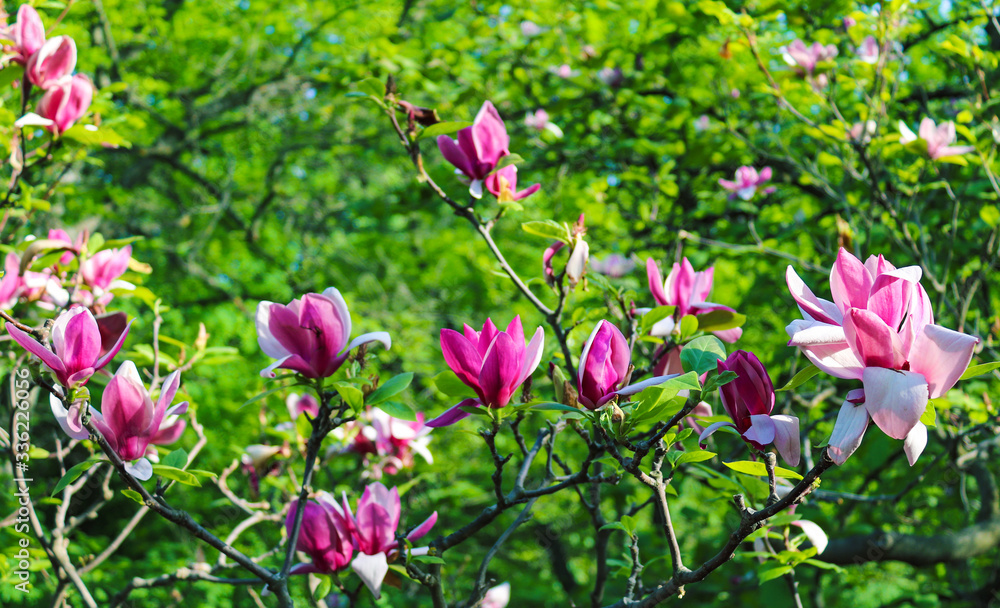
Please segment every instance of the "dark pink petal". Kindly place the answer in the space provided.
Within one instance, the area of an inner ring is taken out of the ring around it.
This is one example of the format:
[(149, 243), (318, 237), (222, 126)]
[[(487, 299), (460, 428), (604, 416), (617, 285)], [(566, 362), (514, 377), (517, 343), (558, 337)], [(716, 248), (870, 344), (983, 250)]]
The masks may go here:
[(692, 290), (695, 280), (695, 273), (693, 267), (685, 256), (680, 265), (675, 264), (671, 275), (674, 277), (671, 283), (673, 300), (677, 303), (678, 307), (677, 316), (682, 317), (688, 313), (688, 309), (692, 299)]
[(657, 264), (652, 258), (648, 258), (646, 264), (647, 274), (649, 287), (655, 301), (659, 306), (669, 305), (668, 299), (664, 291), (664, 284)]
[(509, 335), (505, 333), (498, 334), (485, 358), (479, 377), (479, 386), (481, 387), (484, 401), (489, 407), (503, 407), (508, 404), (513, 393), (516, 388), (515, 384), (521, 371), (522, 363), (518, 356), (517, 350)]
[(886, 273), (878, 276), (874, 283), (868, 302), (867, 309), (877, 315), (892, 329), (898, 329), (907, 311), (915, 283), (901, 277)]
[(510, 337), (514, 345), (518, 360), (523, 359), (525, 348), (525, 343), (523, 327), (519, 315), (515, 315), (511, 322), (508, 325), (505, 331)]
[(440, 340), (443, 354), (447, 364), (464, 383), (474, 389), (479, 390), (479, 376), (482, 366), (481, 356), (474, 346), (462, 334), (450, 329), (441, 329)]
[(898, 335), (880, 318), (874, 313), (866, 310), (858, 309), (850, 309), (844, 318), (843, 327), (846, 340), (851, 345), (859, 360), (867, 367), (876, 367), (892, 369), (897, 369), (901, 367), (903, 362), (901, 351), (902, 347)]
[(477, 115), (471, 128), (471, 134), (480, 163), (495, 166), (502, 156), (509, 154), (509, 139), (503, 122), (497, 110), (490, 101), (486, 101)]
[(457, 142), (446, 135), (441, 135), (436, 139), (439, 149), (446, 160), (467, 176), (471, 178), (475, 177), (474, 173), (470, 160), (458, 145)]
[(57, 353), (69, 373), (89, 367), (93, 367), (98, 358), (101, 351), (101, 340), (100, 331), (92, 314), (86, 308), (78, 307), (64, 313), (53, 329), (52, 336), (53, 344)]
[(450, 408), (437, 417), (426, 422), (425, 425), (432, 428), (439, 428), (449, 426), (471, 415), (460, 408), (466, 407), (479, 407), (483, 403), (478, 399), (466, 399), (458, 404)]
[(437, 521), (438, 515), (436, 511), (434, 513), (407, 535), (407, 539), (411, 541), (415, 541), (429, 533)]
[(393, 524), (391, 515), (385, 507), (375, 502), (368, 502), (363, 505), (359, 504), (355, 520), (358, 528), (355, 533), (356, 545), (359, 551), (371, 555), (381, 552), (391, 545), (395, 540), (396, 528)]
[[(134, 321), (134, 319), (128, 322), (123, 330), (117, 339), (95, 363), (95, 369), (101, 369), (111, 361), (115, 357), (122, 347), (131, 325)], [(102, 336), (102, 349), (104, 349), (104, 336)]]
[(846, 312), (849, 307), (866, 309), (873, 282), (873, 278), (860, 260), (851, 254), (846, 249), (841, 248), (830, 275), (831, 291), (834, 301), (841, 311)]
[(523, 190), (518, 191), (513, 194), (513, 198), (516, 202), (524, 199), (530, 196), (539, 191), (541, 187), (540, 183), (536, 183)]
[(59, 375), (65, 375), (65, 367), (60, 359), (53, 352), (46, 348), (39, 342), (29, 335), (8, 322), (4, 325), (11, 337), (21, 346), (41, 359), (43, 363)]

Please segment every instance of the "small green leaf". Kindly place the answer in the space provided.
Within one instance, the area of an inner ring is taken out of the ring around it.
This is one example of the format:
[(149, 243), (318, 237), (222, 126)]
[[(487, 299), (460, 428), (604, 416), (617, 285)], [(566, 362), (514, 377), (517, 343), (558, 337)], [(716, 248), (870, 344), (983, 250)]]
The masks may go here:
[(620, 522), (611, 522), (601, 527), (598, 531), (607, 530), (620, 530), (629, 533), (628, 529)]
[(717, 369), (717, 363), (719, 359), (725, 360), (727, 356), (723, 343), (717, 338), (713, 336), (702, 336), (685, 345), (681, 352), (681, 360), (684, 369), (695, 372), (699, 375), (713, 369)]
[(545, 220), (543, 221), (531, 221), (522, 223), (521, 226), (525, 232), (548, 239), (556, 240), (568, 243), (571, 239), (570, 231), (567, 225), (558, 223), (553, 220)]
[(437, 556), (425, 555), (420, 556), (415, 556), (411, 558), (411, 561), (422, 563), (435, 564), (446, 564), (445, 560)]
[(738, 374), (730, 370), (726, 370), (720, 374), (712, 374), (708, 377), (702, 390), (705, 393), (709, 393), (717, 388), (725, 385), (731, 382), (737, 378)]
[(437, 390), (451, 397), (457, 397), (468, 396), (472, 389), (466, 385), (450, 370), (446, 370), (436, 375), (432, 380)]
[(642, 333), (648, 333), (648, 331), (652, 329), (655, 324), (662, 320), (672, 316), (676, 311), (676, 307), (672, 306), (657, 306), (644, 315), (641, 320)]
[(519, 154), (511, 153), (502, 157), (497, 163), (495, 169), (490, 173), (494, 173), (508, 166), (519, 164), (524, 162), (524, 160)]
[(130, 148), (131, 144), (115, 131), (108, 127), (103, 127), (97, 128), (90, 125), (82, 125), (78, 124), (70, 128), (63, 132), (62, 137), (71, 139), (87, 145), (109, 145), (109, 146)]
[(165, 466), (180, 468), (184, 467), (187, 463), (188, 453), (183, 449), (178, 449), (171, 452), (162, 460), (161, 464)]
[(353, 385), (343, 382), (336, 382), (333, 386), (345, 403), (347, 403), (355, 413), (360, 413), (364, 407), (364, 396), (362, 391)]
[[(723, 462), (725, 466), (737, 472), (749, 475), (761, 477), (766, 477), (767, 473), (766, 468), (763, 462), (743, 461), (737, 461), (735, 462)], [(780, 467), (775, 467), (775, 477), (799, 480), (803, 479), (802, 475), (796, 472)]]
[(153, 464), (152, 467), (154, 474), (188, 485), (195, 486), (202, 486), (197, 476), (189, 472), (173, 467), (160, 464)]
[(435, 138), (441, 135), (449, 135), (469, 126), (473, 123), (461, 121), (454, 121), (452, 122), (440, 122), (425, 128), (418, 134), (417, 139), (431, 138)]
[(919, 420), (922, 423), (927, 426), (932, 427), (936, 426), (936, 407), (934, 401), (936, 400), (929, 400), (924, 411)]
[(357, 83), (358, 91), (366, 94), (380, 101), (385, 97), (385, 86), (380, 79), (373, 78), (367, 78)]
[(780, 566), (778, 567), (763, 571), (758, 573), (759, 582), (764, 583), (782, 576), (789, 573), (794, 569), (790, 566)]
[(121, 490), (121, 493), (127, 497), (133, 500), (139, 504), (144, 506), (145, 502), (140, 494), (134, 490), (126, 488)]
[(778, 389), (777, 392), (792, 390), (803, 384), (821, 371), (819, 368), (812, 364), (809, 364), (808, 366), (796, 373), (790, 381), (784, 386)]
[(331, 592), (333, 588), (332, 581), (332, 577), (328, 576), (317, 577), (321, 580), (320, 581), (312, 597), (317, 601), (320, 601), (326, 598)]
[(15, 81), (21, 79), (24, 73), (24, 67), (9, 62), (0, 72), (0, 88), (5, 88)]
[(287, 387), (281, 386), (269, 390), (259, 394), (253, 397), (242, 404), (239, 409), (241, 409), (251, 404), (261, 400), (276, 392), (280, 391), (285, 389)]
[(553, 402), (543, 402), (535, 404), (531, 404), (528, 409), (542, 411), (555, 411), (576, 412), (580, 412), (579, 409), (564, 404)]
[(712, 459), (716, 456), (716, 453), (709, 451), (698, 450), (700, 451), (684, 452), (677, 460), (675, 465), (679, 465), (687, 463), (697, 463)]
[(698, 372), (690, 371), (665, 382), (659, 386), (666, 388), (680, 390), (701, 390), (701, 385), (698, 376)]
[(411, 372), (405, 372), (390, 379), (377, 388), (374, 392), (369, 395), (366, 401), (369, 405), (376, 405), (385, 401), (398, 394), (407, 388), (415, 375)]
[(741, 327), (746, 321), (746, 316), (735, 312), (723, 309), (713, 311), (695, 316), (698, 323), (698, 329), (705, 332), (726, 330)]
[(623, 515), (621, 519), (621, 523), (626, 529), (629, 534), (634, 536), (637, 527), (637, 523), (635, 517), (627, 515)]
[(679, 334), (681, 341), (685, 340), (696, 333), (698, 331), (699, 327), (697, 318), (693, 315), (685, 315), (679, 322)]
[(104, 461), (100, 459), (89, 459), (78, 464), (69, 469), (65, 475), (59, 480), (50, 495), (54, 496), (56, 494), (72, 483), (77, 479), (85, 472), (95, 465)]
[(974, 365), (970, 365), (958, 380), (965, 380), (988, 373), (1000, 367), (1000, 361), (993, 362)]
[(376, 406), (394, 418), (410, 421), (417, 421), (416, 412), (408, 405), (394, 401), (385, 401)]
[(832, 570), (839, 572), (845, 571), (844, 569), (837, 565), (812, 559), (807, 559), (802, 563), (808, 564), (821, 569)]

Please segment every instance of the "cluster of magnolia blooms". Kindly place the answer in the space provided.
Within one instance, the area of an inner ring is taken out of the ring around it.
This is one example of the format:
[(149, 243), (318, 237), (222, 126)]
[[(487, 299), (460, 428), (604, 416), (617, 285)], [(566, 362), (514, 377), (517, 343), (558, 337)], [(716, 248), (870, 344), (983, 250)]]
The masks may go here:
[(7, 44), (3, 48), (2, 66), (16, 64), (24, 67), (27, 86), (35, 85), (42, 90), (43, 94), (36, 107), (36, 112), (27, 114), (14, 124), (19, 127), (32, 126), (43, 126), (56, 135), (63, 133), (85, 114), (92, 101), (94, 89), (90, 79), (84, 74), (73, 75), (77, 60), (77, 51), (75, 43), (69, 36), (58, 36), (47, 39), (45, 29), (37, 12), (29, 4), (19, 6), (16, 22), (6, 25), (7, 16), (0, 11), (1, 36)]
[[(82, 231), (74, 240), (63, 229), (51, 229), (45, 239), (27, 240), (24, 254), (8, 253), (4, 261), (4, 272), (0, 280), (0, 310), (10, 310), (20, 302), (33, 304), (41, 309), (51, 311), (79, 303), (101, 313), (114, 297), (113, 290), (133, 290), (135, 286), (121, 278), (130, 267), (132, 246), (104, 249), (94, 253), (87, 252), (88, 234)], [(62, 255), (50, 266), (37, 271), (26, 270), (38, 252), (46, 252), (62, 250)]]

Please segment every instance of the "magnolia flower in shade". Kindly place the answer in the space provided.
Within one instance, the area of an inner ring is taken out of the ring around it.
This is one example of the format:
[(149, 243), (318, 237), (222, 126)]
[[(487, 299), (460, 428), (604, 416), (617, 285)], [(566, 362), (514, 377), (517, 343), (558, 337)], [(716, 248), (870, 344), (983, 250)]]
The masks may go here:
[[(722, 187), (730, 192), (729, 200), (735, 200), (737, 197), (745, 201), (752, 199), (756, 193), (758, 188), (762, 186), (770, 180), (772, 176), (772, 171), (770, 167), (764, 167), (758, 174), (757, 170), (750, 166), (740, 166), (735, 173), (735, 181), (731, 181), (719, 178), (718, 182)], [(763, 194), (769, 194), (775, 191), (775, 187), (768, 187), (763, 190)]]
[(773, 443), (778, 452), (789, 465), (797, 467), (800, 457), (799, 418), (783, 415), (772, 415), (775, 399), (772, 382), (764, 367), (753, 353), (737, 349), (725, 361), (717, 360), (718, 374), (731, 370), (737, 374), (736, 379), (720, 387), (720, 396), (724, 409), (734, 422), (723, 421), (712, 424), (701, 433), (700, 439), (702, 443), (719, 428), (726, 426), (735, 428), (747, 443), (761, 452), (765, 446)]
[(43, 89), (48, 89), (54, 86), (61, 80), (71, 74), (76, 66), (77, 54), (75, 42), (69, 36), (59, 36), (48, 40), (28, 60), (25, 73), (31, 82)]
[(660, 384), (674, 378), (676, 374), (656, 376), (640, 382), (626, 386), (631, 373), (631, 352), (627, 340), (618, 328), (607, 320), (602, 320), (594, 329), (588, 339), (581, 354), (578, 372), (578, 402), (590, 410), (598, 409), (616, 396), (625, 396), (637, 393), (647, 387)]
[(786, 329), (790, 337), (789, 345), (798, 347), (811, 362), (822, 370), (838, 378), (862, 380), (863, 390), (850, 391), (842, 407), (829, 444), (831, 458), (840, 465), (859, 446), (869, 418), (890, 437), (905, 440), (904, 449), (912, 466), (926, 445), (926, 428), (919, 421), (928, 400), (942, 396), (955, 384), (969, 364), (978, 338), (935, 325), (928, 296), (920, 284), (921, 270), (919, 266), (896, 268), (881, 256), (872, 256), (864, 263), (842, 248), (829, 275), (833, 302), (817, 298), (791, 268), (786, 271), (786, 282), (805, 319), (792, 321)]
[(128, 332), (131, 321), (117, 338), (113, 346), (102, 355), (102, 337), (97, 321), (88, 308), (75, 306), (57, 316), (51, 331), (52, 351), (27, 334), (10, 323), (6, 324), (7, 331), (18, 344), (41, 359), (43, 363), (55, 373), (60, 384), (71, 389), (85, 384), (96, 371), (104, 367), (119, 351)]
[(25, 65), (33, 54), (43, 47), (45, 40), (45, 29), (38, 14), (34, 8), (27, 4), (22, 4), (18, 10), (16, 22), (11, 26), (7, 35), (13, 38), (15, 55), (11, 58), (14, 62)]
[(8, 253), (4, 262), (4, 272), (2, 277), (0, 277), (0, 309), (5, 310), (12, 308), (17, 302), (22, 285), (22, 281), (19, 275), (19, 257), (14, 253)]
[[(311, 562), (299, 563), (291, 568), (290, 574), (305, 574), (309, 573), (332, 574), (345, 569), (350, 563), (354, 553), (353, 524), (345, 497), (342, 507), (328, 492), (322, 491), (317, 495), (317, 501), (307, 501), (303, 509), (303, 518), (295, 549), (308, 555)], [(287, 533), (291, 535), (298, 507), (298, 499), (294, 499), (289, 506), (285, 524)]]
[[(662, 280), (659, 267), (652, 258), (648, 258), (646, 264), (649, 287), (658, 306), (676, 306), (674, 315), (660, 321), (652, 328), (651, 335), (661, 337), (669, 336), (674, 330), (677, 320), (689, 314), (698, 315), (717, 310), (736, 311), (730, 307), (706, 301), (713, 287), (714, 267), (709, 267), (703, 271), (695, 272), (687, 258), (683, 258), (681, 263), (675, 263), (665, 281)], [(734, 328), (711, 332), (725, 342), (732, 343), (738, 340), (742, 334), (742, 328)]]
[(414, 454), (418, 454), (429, 463), (433, 463), (433, 457), (427, 447), (432, 429), (424, 424), (424, 413), (417, 413), (417, 421), (406, 421), (394, 418), (379, 408), (372, 408), (369, 412), (370, 424), (362, 426), (348, 450), (365, 456), (365, 460), (370, 469), (364, 475), (379, 480), (384, 473), (392, 475), (413, 465)]
[[(391, 491), (382, 484), (377, 482), (368, 485), (358, 503), (356, 515), (352, 516), (345, 499), (343, 505), (347, 515), (351, 520), (355, 547), (359, 553), (350, 565), (376, 598), (380, 598), (380, 587), (388, 569), (388, 562), (397, 554), (399, 545), (395, 538), (400, 519), (401, 507), (398, 489), (394, 487)], [(437, 513), (435, 512), (406, 536), (407, 540), (414, 541), (424, 536), (430, 531), (437, 521)], [(411, 556), (427, 554), (428, 548), (415, 548), (410, 551)]]
[(540, 34), (544, 31), (540, 26), (535, 23), (527, 20), (520, 23), (520, 28), (523, 35), (527, 37), (533, 37)]
[(560, 127), (551, 122), (548, 113), (543, 109), (539, 109), (532, 113), (527, 113), (524, 121), (526, 126), (539, 132), (548, 131), (558, 138), (563, 137), (563, 132)]
[(509, 604), (511, 593), (511, 586), (509, 582), (506, 582), (488, 589), (478, 608), (505, 608)]
[(823, 61), (831, 60), (837, 56), (838, 52), (836, 45), (823, 45), (817, 42), (808, 47), (802, 40), (797, 39), (783, 49), (783, 57), (788, 64), (799, 68), (807, 75), (812, 75), (819, 63)]
[(335, 373), (348, 357), (349, 351), (363, 344), (379, 341), (387, 348), (391, 348), (391, 340), (388, 332), (373, 332), (364, 334), (350, 341), (351, 319), (346, 303), (338, 290), (330, 287), (321, 294), (310, 293), (285, 305), (262, 301), (257, 307), (256, 324), (259, 345), (266, 355), (278, 360), (260, 372), (262, 377), (275, 377), (274, 369), (288, 369), (299, 373), (308, 378), (325, 378)]
[(292, 392), (286, 399), (286, 404), (290, 417), (294, 421), (303, 413), (307, 414), (312, 418), (316, 418), (319, 414), (319, 404), (315, 398), (309, 393), (305, 393), (301, 395)]
[(493, 408), (504, 408), (510, 401), (517, 389), (536, 369), (541, 359), (544, 343), (544, 330), (539, 326), (526, 347), (522, 324), (519, 316), (515, 316), (504, 331), (499, 331), (491, 319), (487, 319), (479, 333), (466, 324), (462, 333), (447, 328), (441, 330), (440, 339), (445, 361), (460, 380), (475, 391), (479, 398), (465, 399), (434, 419), (426, 423), (429, 427), (441, 427), (450, 425), (468, 416), (461, 408), (485, 406)]
[(919, 139), (925, 141), (927, 148), (926, 152), (928, 157), (934, 160), (944, 157), (960, 155), (975, 151), (975, 146), (953, 146), (957, 138), (955, 126), (950, 120), (938, 126), (929, 118), (924, 118), (921, 122), (919, 128), (919, 137), (911, 131), (903, 121), (898, 122), (901, 134), (900, 143), (906, 145)]
[(524, 199), (538, 191), (541, 187), (538, 182), (521, 191), (517, 191), (517, 168), (513, 165), (509, 165), (487, 176), (485, 182), (488, 191), (496, 196), (499, 202), (512, 202)]
[(476, 198), (482, 198), (483, 182), (494, 170), (501, 157), (509, 154), (509, 139), (505, 126), (496, 109), (490, 101), (486, 101), (477, 115), (472, 125), (458, 131), (456, 141), (444, 134), (437, 138), (439, 149), (447, 161), (456, 167), (456, 171), (470, 179), (470, 194)]
[[(180, 372), (174, 372), (164, 379), (160, 396), (155, 405), (143, 383), (135, 366), (131, 361), (125, 361), (105, 388), (99, 412), (91, 407), (92, 420), (111, 447), (125, 463), (125, 469), (137, 479), (146, 480), (152, 476), (152, 465), (146, 457), (148, 447), (153, 443), (164, 444), (171, 443), (179, 437), (184, 427), (175, 422), (164, 427), (165, 419), (187, 412), (187, 401), (170, 407), (180, 383)], [(50, 399), (51, 406), (58, 423), (69, 436), (78, 439), (87, 438), (89, 434), (79, 421), (79, 401), (66, 410), (58, 399)]]
[(876, 64), (879, 59), (880, 50), (878, 41), (872, 36), (867, 36), (862, 42), (856, 51), (858, 59), (867, 64)]

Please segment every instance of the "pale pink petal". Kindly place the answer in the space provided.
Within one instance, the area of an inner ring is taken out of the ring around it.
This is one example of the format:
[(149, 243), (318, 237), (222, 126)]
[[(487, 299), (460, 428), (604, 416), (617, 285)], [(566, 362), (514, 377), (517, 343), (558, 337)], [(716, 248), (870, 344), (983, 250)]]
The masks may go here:
[(799, 277), (790, 264), (786, 271), (786, 283), (793, 298), (799, 306), (801, 312), (810, 319), (838, 326), (842, 320), (843, 315), (839, 308), (832, 302), (818, 298), (811, 290)]
[(910, 353), (910, 370), (923, 375), (929, 387), (929, 397), (933, 399), (941, 396), (951, 389), (968, 367), (972, 357), (974, 348), (979, 341), (977, 337), (955, 331), (936, 325), (926, 325), (923, 332), (917, 335)]
[(750, 428), (742, 434), (744, 438), (762, 445), (767, 445), (772, 443), (775, 439), (776, 430), (773, 422), (771, 416), (764, 414), (750, 415), (751, 424)]
[(771, 420), (775, 429), (774, 434), (774, 444), (776, 449), (786, 463), (793, 467), (798, 466), (800, 458), (801, 445), (800, 445), (799, 422), (797, 417), (782, 415), (772, 415)]
[(375, 555), (367, 555), (361, 552), (351, 563), (351, 567), (358, 575), (362, 581), (369, 589), (377, 600), (381, 597), (380, 591), (381, 585), (388, 570), (388, 563), (385, 553), (379, 553)]
[(832, 434), (828, 442), (828, 452), (832, 460), (838, 465), (842, 465), (856, 450), (860, 445), (868, 425), (869, 415), (867, 409), (862, 405), (860, 406), (845, 400), (838, 415)]
[(865, 368), (863, 379), (865, 394), (865, 406), (876, 425), (889, 436), (898, 439), (904, 439), (910, 431), (919, 421), (926, 408), (928, 397), (928, 385), (924, 376), (918, 373), (874, 367)]
[(927, 427), (922, 423), (918, 422), (907, 435), (904, 441), (904, 451), (907, 457), (910, 467), (914, 465), (926, 446), (928, 438)]

